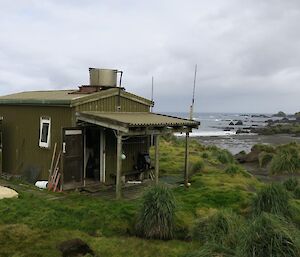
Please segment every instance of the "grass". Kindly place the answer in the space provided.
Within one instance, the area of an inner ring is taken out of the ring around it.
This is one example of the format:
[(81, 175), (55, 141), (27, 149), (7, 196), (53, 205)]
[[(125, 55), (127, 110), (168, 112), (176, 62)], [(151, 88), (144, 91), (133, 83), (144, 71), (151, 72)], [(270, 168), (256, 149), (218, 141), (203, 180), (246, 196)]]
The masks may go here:
[(243, 158), (248, 162), (256, 162), (260, 168), (266, 168), (269, 172), (270, 175), (280, 175), (287, 174), (294, 175), (300, 173), (300, 144), (294, 142), (288, 144), (273, 146), (262, 144), (258, 144), (253, 146), (250, 153), (246, 154)]
[(196, 245), (192, 243), (187, 243), (176, 240), (167, 241), (153, 240), (145, 240), (134, 237), (124, 237), (120, 236), (104, 237), (106, 236), (95, 237), (77, 230), (68, 230), (60, 229), (56, 230), (34, 229), (22, 224), (16, 224), (14, 225), (4, 225), (0, 226), (0, 255), (4, 257), (18, 256), (27, 257), (35, 256), (36, 257), (48, 257), (61, 256), (61, 255), (57, 248), (58, 242), (75, 238), (80, 238), (89, 244), (89, 245), (99, 256), (108, 257), (118, 257), (122, 256), (127, 257), (134, 257), (147, 256), (145, 257), (161, 256), (174, 257), (182, 254), (188, 251), (192, 251), (196, 249)]
[[(55, 229), (63, 228), (69, 230), (79, 230), (88, 233), (92, 233), (100, 229), (104, 236), (117, 235), (125, 235), (132, 220), (132, 216), (136, 212), (137, 204), (129, 201), (111, 201), (88, 197), (76, 193), (68, 194), (65, 198), (54, 200), (45, 200), (47, 193), (38, 196), (34, 193), (20, 192), (19, 199), (5, 199), (0, 201), (0, 209), (7, 214), (1, 215), (0, 224), (12, 224), (16, 223), (25, 224), (32, 228)], [(122, 219), (127, 221), (123, 223)]]
[(284, 145), (277, 148), (276, 153), (273, 157), (271, 162), (270, 165), (270, 172), (273, 174), (280, 174), (284, 173), (293, 174), (299, 172), (300, 166), (300, 156), (299, 151), (300, 153), (299, 146), (296, 144), (287, 144), (289, 145)]
[(214, 243), (222, 245), (226, 245), (228, 247), (233, 247), (237, 242), (239, 229), (243, 224), (242, 219), (235, 213), (230, 210), (220, 210), (210, 215), (200, 218), (194, 227), (192, 231), (192, 238), (197, 241), (201, 242), (202, 244), (209, 243)]
[(182, 255), (182, 257), (233, 257), (235, 256), (235, 252), (232, 250), (228, 248), (221, 245), (215, 244), (209, 243), (211, 244), (207, 244), (202, 247), (201, 250), (196, 251)]
[(228, 168), (225, 168), (224, 172), (229, 175), (233, 176), (237, 174), (240, 174), (246, 177), (251, 177), (251, 173), (250, 175), (242, 166), (235, 164), (230, 164), (226, 167)]
[(203, 170), (205, 165), (204, 161), (201, 159), (198, 160), (193, 164), (191, 168), (191, 172), (194, 173), (199, 172)]
[(300, 255), (299, 234), (293, 225), (289, 223), (284, 219), (278, 216), (262, 213), (261, 215), (255, 218), (245, 230), (241, 237), (241, 241), (239, 244), (238, 256), (243, 257), (264, 257), (268, 256), (281, 257), (297, 257)]
[(294, 196), (295, 198), (300, 200), (300, 186), (297, 186), (294, 190)]
[(190, 142), (190, 165), (194, 173), (190, 177), (191, 186), (188, 190), (179, 184), (183, 181), (184, 141), (170, 138), (168, 142), (163, 138), (160, 144), (162, 175), (175, 181), (169, 185), (176, 200), (176, 208), (174, 216), (174, 237), (181, 240), (162, 241), (158, 240), (143, 239), (133, 236), (133, 229), (137, 215), (143, 203), (141, 199), (121, 200), (107, 200), (102, 198), (83, 195), (79, 193), (48, 193), (27, 185), (20, 185), (19, 181), (11, 182), (11, 186), (16, 188), (20, 195), (18, 199), (0, 200), (0, 239), (0, 256), (47, 256), (59, 256), (57, 244), (67, 239), (80, 238), (88, 243), (99, 256), (175, 256), (180, 256), (184, 254), (202, 251), (218, 253), (224, 248), (212, 247), (210, 251), (206, 246), (199, 250), (199, 243), (186, 241), (189, 237), (191, 229), (199, 218), (211, 215), (218, 212), (222, 209), (230, 209), (237, 215), (247, 215), (251, 201), (256, 190), (263, 185), (252, 176), (246, 176), (241, 172), (234, 173), (234, 175), (224, 172), (226, 168), (233, 166), (241, 169), (234, 161), (229, 153), (213, 147), (205, 147), (200, 145), (195, 141)]
[(253, 129), (253, 132), (263, 135), (267, 135), (282, 134), (299, 134), (300, 132), (300, 125), (298, 121), (298, 124), (280, 124), (271, 126), (267, 126), (263, 128), (255, 129)]
[(294, 191), (297, 187), (299, 184), (298, 179), (294, 177), (290, 178), (284, 181), (283, 184), (286, 189), (286, 190), (290, 191)]
[(254, 215), (259, 215), (264, 212), (266, 212), (278, 215), (289, 216), (290, 212), (289, 207), (289, 200), (290, 198), (288, 193), (284, 187), (281, 184), (277, 183), (273, 183), (271, 184), (266, 186), (261, 189), (253, 199), (252, 202), (252, 210)]
[(145, 238), (156, 239), (172, 239), (174, 232), (174, 217), (175, 209), (176, 205), (174, 196), (171, 190), (165, 186), (160, 185), (149, 188), (145, 193), (143, 197), (143, 203), (139, 211), (136, 227), (137, 235)]
[(261, 168), (264, 167), (265, 167), (271, 162), (274, 155), (273, 153), (263, 151), (259, 153), (258, 157), (259, 165)]

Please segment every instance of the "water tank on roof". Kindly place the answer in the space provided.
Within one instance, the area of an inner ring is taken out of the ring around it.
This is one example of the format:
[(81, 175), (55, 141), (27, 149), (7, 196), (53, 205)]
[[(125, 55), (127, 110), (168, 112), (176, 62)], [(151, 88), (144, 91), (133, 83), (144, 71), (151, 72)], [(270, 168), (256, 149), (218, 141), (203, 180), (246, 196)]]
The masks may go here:
[(112, 69), (105, 69), (89, 68), (90, 78), (90, 85), (97, 86), (109, 86), (113, 87), (117, 86), (117, 72), (119, 71)]

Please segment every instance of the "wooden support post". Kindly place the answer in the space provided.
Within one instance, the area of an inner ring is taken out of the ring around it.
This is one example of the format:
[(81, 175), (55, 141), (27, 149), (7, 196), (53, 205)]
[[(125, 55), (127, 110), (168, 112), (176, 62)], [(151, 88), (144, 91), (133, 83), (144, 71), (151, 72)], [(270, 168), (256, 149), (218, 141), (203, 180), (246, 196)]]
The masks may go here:
[(83, 185), (85, 188), (86, 184), (86, 173), (87, 159), (88, 157), (86, 155), (87, 151), (86, 153), (86, 130), (84, 127), (83, 132), (83, 157), (84, 155), (83, 160), (84, 165), (83, 170)]
[(188, 177), (189, 161), (189, 132), (186, 132), (185, 145), (185, 160), (184, 177), (184, 184), (187, 189), (188, 187)]
[(159, 181), (159, 137), (161, 136), (157, 135), (155, 137), (155, 184), (157, 185)]
[(122, 153), (122, 136), (121, 136), (118, 131), (117, 138), (117, 160), (116, 183), (116, 198), (119, 199), (121, 198), (121, 171), (122, 161), (121, 157)]

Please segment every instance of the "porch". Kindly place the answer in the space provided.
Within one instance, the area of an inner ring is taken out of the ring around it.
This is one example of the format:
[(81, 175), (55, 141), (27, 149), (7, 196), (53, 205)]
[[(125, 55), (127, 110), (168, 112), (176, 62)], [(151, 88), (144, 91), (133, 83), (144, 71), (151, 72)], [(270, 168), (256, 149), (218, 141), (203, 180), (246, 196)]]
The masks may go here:
[[(145, 139), (142, 145), (149, 154), (150, 142), (152, 138), (154, 142), (155, 153), (154, 164), (154, 169), (153, 176), (155, 184), (158, 184), (159, 178), (159, 141), (161, 135), (176, 132), (185, 133), (185, 141), (186, 145), (185, 150), (185, 161), (184, 178), (185, 186), (188, 186), (188, 144), (189, 134), (193, 128), (197, 128), (200, 123), (196, 121), (185, 119), (159, 114), (144, 112), (146, 113), (127, 113), (121, 112), (107, 113), (90, 111), (92, 112), (80, 112), (76, 113), (76, 117), (78, 126), (84, 128), (94, 126), (107, 133), (111, 133), (114, 139), (109, 145), (112, 150), (113, 148), (113, 158), (109, 160), (116, 163), (109, 163), (107, 160), (108, 143), (103, 140), (104, 142), (103, 146), (100, 145), (100, 182), (105, 182), (108, 178), (106, 171), (108, 165), (115, 165), (114, 173), (115, 189), (116, 198), (119, 199), (122, 197), (122, 187), (126, 179), (125, 165), (124, 158), (126, 158), (123, 151), (128, 140), (137, 139)], [(83, 178), (83, 186), (86, 186), (87, 180), (86, 173), (87, 175), (86, 166), (84, 164)], [(143, 171), (147, 177), (147, 173), (151, 167), (149, 167)], [(86, 162), (86, 153), (84, 153), (84, 163)], [(84, 151), (86, 151), (86, 147), (83, 147)]]

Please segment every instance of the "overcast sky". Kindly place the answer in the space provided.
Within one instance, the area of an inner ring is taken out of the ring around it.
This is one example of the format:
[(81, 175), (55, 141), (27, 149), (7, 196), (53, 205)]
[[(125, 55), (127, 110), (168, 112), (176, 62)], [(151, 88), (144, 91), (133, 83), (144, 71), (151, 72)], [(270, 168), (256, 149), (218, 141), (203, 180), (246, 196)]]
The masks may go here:
[(151, 76), (154, 76), (154, 87), (155, 111), (188, 111), (192, 95), (194, 65), (198, 63), (198, 71), (195, 110), (201, 112), (276, 112), (280, 110), (292, 113), (300, 110), (300, 0), (195, 0), (191, 1), (163, 0), (140, 1), (136, 0), (68, 0), (0, 0), (0, 95), (29, 90), (72, 88), (88, 83), (88, 67), (112, 68), (124, 70), (124, 85), (128, 91), (150, 98), (151, 92)]

